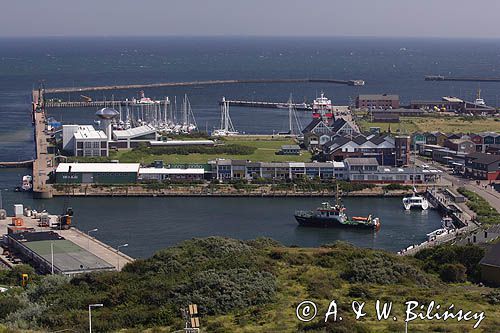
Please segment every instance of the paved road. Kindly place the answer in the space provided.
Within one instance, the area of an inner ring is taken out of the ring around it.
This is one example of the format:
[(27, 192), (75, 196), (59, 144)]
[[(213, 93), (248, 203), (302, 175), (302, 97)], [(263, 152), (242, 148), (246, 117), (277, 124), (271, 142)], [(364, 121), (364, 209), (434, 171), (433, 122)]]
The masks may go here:
[[(439, 169), (443, 171), (441, 179), (442, 184), (445, 185), (451, 186), (456, 189), (460, 187), (464, 187), (469, 190), (474, 192), (482, 197), (493, 207), (500, 213), (500, 193), (498, 192), (490, 186), (489, 186), (487, 181), (481, 181), (480, 185), (477, 185), (475, 180), (466, 179), (461, 177), (449, 174), (443, 167), (435, 163), (431, 166)], [(416, 165), (429, 164), (428, 162), (420, 160), (418, 158), (414, 160)]]

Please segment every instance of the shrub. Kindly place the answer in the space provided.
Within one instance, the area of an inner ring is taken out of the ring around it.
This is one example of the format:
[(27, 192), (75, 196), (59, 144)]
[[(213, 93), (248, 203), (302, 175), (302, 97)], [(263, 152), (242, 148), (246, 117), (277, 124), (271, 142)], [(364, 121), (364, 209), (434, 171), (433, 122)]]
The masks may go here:
[(464, 188), (459, 188), (458, 191), (468, 199), (467, 206), (476, 213), (478, 222), (485, 225), (489, 225), (496, 224), (500, 223), (500, 213), (496, 210), (484, 199), (480, 196), (475, 193)]
[(14, 297), (10, 295), (0, 295), (0, 319), (5, 319), (9, 314), (14, 312), (20, 309), (21, 307), (21, 303), (17, 297)]
[(462, 282), (466, 281), (466, 268), (462, 264), (456, 263), (458, 264), (446, 264), (441, 267), (440, 274), (441, 279), (446, 282), (450, 282), (455, 283)]
[(410, 190), (412, 187), (408, 185), (396, 184), (398, 183), (394, 183), (387, 185), (383, 188), (388, 191), (401, 190)]
[(488, 302), (489, 303), (493, 305), (500, 305), (500, 289), (496, 289), (492, 291), (485, 295), (485, 297)]
[(424, 249), (418, 252), (415, 257), (423, 262), (424, 269), (429, 272), (441, 275), (441, 268), (447, 264), (460, 264), (465, 267), (467, 276), (470, 280), (475, 282), (479, 280), (480, 274), (479, 262), (484, 257), (485, 250), (479, 246), (473, 245), (457, 246), (459, 245), (445, 245), (432, 248)]
[(200, 310), (208, 314), (223, 314), (231, 311), (265, 303), (271, 301), (274, 296), (276, 289), (276, 282), (274, 276), (266, 272), (256, 272), (245, 269), (232, 269), (221, 271), (212, 270), (202, 272), (196, 275), (191, 283), (184, 284), (173, 290), (170, 296), (180, 305), (187, 305), (193, 303), (200, 304)]
[(348, 296), (355, 298), (364, 299), (373, 299), (373, 295), (372, 293), (366, 286), (362, 285), (352, 285), (349, 289)]
[(353, 260), (350, 264), (349, 268), (341, 274), (342, 278), (350, 282), (366, 283), (387, 284), (405, 283), (405, 282), (409, 281), (422, 286), (427, 286), (429, 283), (423, 272), (405, 263), (400, 262), (399, 258), (395, 258), (391, 256), (381, 253), (376, 253), (371, 257), (367, 257)]

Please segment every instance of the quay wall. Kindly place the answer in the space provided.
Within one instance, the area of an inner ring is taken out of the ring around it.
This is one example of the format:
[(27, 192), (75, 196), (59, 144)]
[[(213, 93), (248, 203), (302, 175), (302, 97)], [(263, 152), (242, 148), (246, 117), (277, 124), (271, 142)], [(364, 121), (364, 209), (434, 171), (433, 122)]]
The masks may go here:
[[(90, 185), (74, 186), (69, 189), (53, 188), (52, 195), (57, 196), (94, 197), (156, 197), (160, 196), (167, 197), (334, 197), (336, 193), (335, 189), (327, 190), (313, 190), (309, 191), (297, 190), (281, 190), (271, 189), (270, 186), (262, 186), (257, 188), (247, 189), (237, 189), (230, 187), (222, 187), (214, 189), (204, 186), (173, 186), (169, 188), (154, 189), (135, 186), (108, 186), (102, 187)], [(413, 192), (410, 190), (404, 190), (386, 191), (380, 187), (370, 189), (366, 189), (359, 191), (343, 192), (341, 196), (360, 197), (402, 197)]]

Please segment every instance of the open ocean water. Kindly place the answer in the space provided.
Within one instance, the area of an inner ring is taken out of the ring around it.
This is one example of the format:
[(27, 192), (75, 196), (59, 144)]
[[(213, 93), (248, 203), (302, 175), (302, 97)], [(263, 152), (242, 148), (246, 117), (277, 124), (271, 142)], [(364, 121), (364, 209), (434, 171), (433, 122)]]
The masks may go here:
[[(75, 86), (225, 79), (312, 78), (363, 79), (367, 85), (359, 87), (330, 84), (251, 84), (147, 89), (146, 96), (159, 98), (188, 95), (200, 129), (213, 129), (219, 122), (218, 102), (224, 96), (231, 99), (286, 101), (291, 93), (295, 101), (312, 100), (322, 91), (338, 105), (348, 105), (361, 93), (399, 93), (404, 104), (414, 99), (438, 99), (446, 95), (458, 96), (472, 101), (479, 87), (487, 104), (499, 105), (500, 83), (446, 82), (425, 82), (423, 76), (433, 74), (455, 76), (500, 77), (500, 40), (397, 39), (371, 38), (260, 38), (254, 37), (202, 38), (188, 37), (134, 38), (42, 38), (0, 39), (0, 161), (30, 160), (34, 153), (30, 108), (30, 92), (42, 79), (47, 87)], [(343, 230), (330, 231), (297, 228), (292, 216), (295, 209), (316, 207), (322, 199), (291, 199), (199, 198), (193, 199), (155, 198), (70, 199), (82, 230), (98, 227), (97, 237), (113, 245), (129, 241), (130, 247), (125, 251), (134, 256), (145, 256), (160, 248), (197, 236), (222, 235), (244, 239), (267, 236), (289, 244), (313, 246), (344, 239), (358, 245), (387, 249), (393, 251), (424, 240), (426, 233), (439, 227), (439, 217), (435, 211), (403, 213), (398, 199), (345, 199), (352, 215), (371, 213), (382, 217), (383, 229), (375, 235)], [(286, 130), (288, 110), (234, 108), (230, 112), (235, 126), (241, 132), (262, 134)], [(46, 207), (56, 214), (62, 209), (63, 198), (34, 202), (28, 194), (14, 193), (11, 188), (18, 186), (25, 169), (0, 170), (0, 184), (5, 208), (18, 200), (37, 208)], [(52, 110), (51, 115), (66, 123), (93, 123), (95, 109)], [(133, 98), (137, 91), (124, 91), (84, 93), (96, 99)], [(66, 100), (80, 100), (79, 93), (58, 96)], [(299, 113), (305, 126), (310, 115)]]

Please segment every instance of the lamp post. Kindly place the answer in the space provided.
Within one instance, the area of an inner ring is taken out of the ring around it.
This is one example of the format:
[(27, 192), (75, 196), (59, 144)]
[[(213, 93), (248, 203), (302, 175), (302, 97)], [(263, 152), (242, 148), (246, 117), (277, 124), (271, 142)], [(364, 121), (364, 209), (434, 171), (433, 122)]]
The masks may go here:
[(91, 309), (94, 307), (103, 307), (103, 304), (99, 304), (101, 303), (97, 304), (89, 304), (88, 308), (89, 314), (89, 333), (92, 333), (92, 322)]
[(54, 246), (53, 248), (54, 243), (52, 242), (50, 243), (51, 249), (51, 274), (54, 275)]
[(89, 251), (90, 245), (90, 233), (95, 232), (99, 231), (97, 230), (99, 229), (95, 228), (91, 230), (90, 230), (87, 232), (88, 238), (87, 237), (88, 241), (88, 245), (87, 247)]
[(120, 269), (120, 254), (119, 254), (121, 246), (122, 247), (128, 247), (129, 244), (127, 243), (120, 245), (117, 247), (117, 271), (121, 270)]

